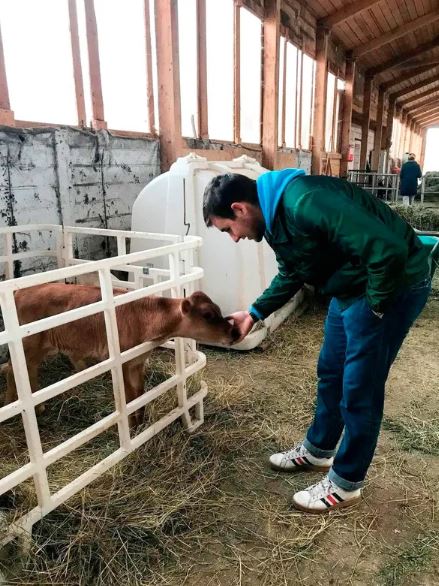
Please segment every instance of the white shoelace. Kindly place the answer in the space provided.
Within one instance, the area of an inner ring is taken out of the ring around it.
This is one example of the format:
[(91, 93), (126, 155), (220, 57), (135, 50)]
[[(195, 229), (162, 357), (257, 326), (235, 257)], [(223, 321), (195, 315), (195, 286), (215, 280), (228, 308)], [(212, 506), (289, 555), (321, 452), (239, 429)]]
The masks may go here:
[(313, 500), (317, 500), (330, 494), (334, 489), (333, 483), (331, 481), (327, 476), (319, 482), (307, 488), (306, 491), (310, 493), (310, 495)]

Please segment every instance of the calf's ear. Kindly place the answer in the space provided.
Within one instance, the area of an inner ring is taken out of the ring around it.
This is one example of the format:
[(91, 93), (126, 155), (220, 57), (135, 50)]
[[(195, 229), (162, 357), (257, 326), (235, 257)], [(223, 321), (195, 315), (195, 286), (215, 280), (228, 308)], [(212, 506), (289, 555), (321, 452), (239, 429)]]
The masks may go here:
[(190, 311), (191, 307), (191, 303), (188, 298), (181, 300), (181, 311), (183, 315), (187, 315)]

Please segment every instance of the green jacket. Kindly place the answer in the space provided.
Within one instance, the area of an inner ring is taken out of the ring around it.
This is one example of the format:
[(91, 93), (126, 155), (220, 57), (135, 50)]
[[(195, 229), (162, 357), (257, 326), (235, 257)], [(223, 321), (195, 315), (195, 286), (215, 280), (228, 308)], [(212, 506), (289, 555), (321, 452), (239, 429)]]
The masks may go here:
[(419, 281), (428, 276), (428, 253), (409, 225), (387, 205), (360, 188), (340, 179), (323, 176), (301, 176), (290, 182), (285, 189), (278, 204), (270, 232), (265, 232), (265, 238), (276, 254), (279, 270), (269, 286), (252, 305), (263, 319), (284, 305), (305, 283), (315, 286), (321, 293), (333, 296), (347, 304), (364, 295), (372, 309), (379, 312), (385, 311), (398, 291)]

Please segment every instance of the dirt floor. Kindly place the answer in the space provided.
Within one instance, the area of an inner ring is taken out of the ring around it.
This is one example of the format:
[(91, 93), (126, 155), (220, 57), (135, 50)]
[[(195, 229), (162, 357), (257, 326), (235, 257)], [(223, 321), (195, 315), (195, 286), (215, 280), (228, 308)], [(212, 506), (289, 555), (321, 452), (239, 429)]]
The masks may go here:
[[(35, 526), (31, 557), (23, 562), (14, 548), (9, 548), (2, 570), (8, 584), (95, 584), (215, 586), (344, 585), (396, 585), (431, 586), (439, 584), (439, 524), (438, 520), (439, 452), (439, 296), (433, 297), (409, 336), (393, 368), (388, 385), (383, 430), (361, 503), (355, 507), (323, 516), (303, 515), (290, 507), (292, 493), (320, 479), (319, 473), (277, 474), (265, 464), (271, 451), (290, 447), (303, 436), (312, 415), (316, 381), (315, 367), (322, 336), (324, 309), (316, 306), (298, 319), (290, 319), (267, 342), (263, 349), (242, 353), (206, 349), (209, 363), (203, 376), (209, 386), (204, 426), (189, 437), (177, 422), (98, 481)], [(80, 410), (93, 411), (90, 399), (56, 403), (42, 421), (42, 434), (50, 446), (57, 426), (68, 430)], [(5, 455), (22, 445), (9, 427), (0, 436), (0, 453)], [(79, 460), (88, 460), (91, 452), (82, 449), (68, 465), (74, 469)], [(111, 437), (97, 445), (98, 453), (110, 452)], [(17, 492), (9, 501), (20, 504), (25, 497)], [(106, 413), (98, 404), (95, 417)]]

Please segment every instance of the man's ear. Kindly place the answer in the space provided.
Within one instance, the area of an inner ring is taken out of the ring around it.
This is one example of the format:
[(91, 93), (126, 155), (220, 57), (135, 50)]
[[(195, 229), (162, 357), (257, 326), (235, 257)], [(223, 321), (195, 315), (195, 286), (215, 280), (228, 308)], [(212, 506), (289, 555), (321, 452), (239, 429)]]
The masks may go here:
[(247, 206), (245, 202), (234, 202), (231, 204), (231, 208), (235, 214), (235, 216), (239, 216), (246, 215), (248, 210), (247, 211)]
[(183, 315), (187, 315), (190, 311), (191, 307), (191, 302), (189, 301), (190, 300), (186, 298), (182, 300), (181, 305), (181, 311)]

